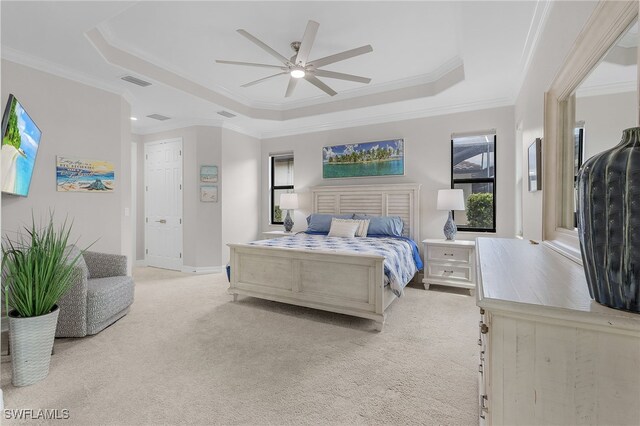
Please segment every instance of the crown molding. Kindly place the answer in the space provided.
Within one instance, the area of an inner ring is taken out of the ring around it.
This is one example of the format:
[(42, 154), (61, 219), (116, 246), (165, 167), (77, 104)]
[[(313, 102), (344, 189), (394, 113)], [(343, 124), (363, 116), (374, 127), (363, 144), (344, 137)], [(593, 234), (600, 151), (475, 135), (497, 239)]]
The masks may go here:
[(112, 85), (81, 72), (75, 71), (56, 63), (46, 60), (6, 46), (2, 46), (0, 55), (2, 59), (22, 65), (85, 85), (121, 96), (130, 103), (135, 99), (131, 93), (116, 86)]
[(451, 59), (429, 76), (418, 77), (420, 84), (406, 86), (416, 82), (416, 78), (391, 83), (377, 92), (351, 94), (339, 94), (333, 99), (322, 103), (315, 102), (308, 106), (301, 104), (293, 108), (282, 109), (264, 108), (256, 108), (234, 99), (152, 62), (112, 44), (107, 39), (99, 27), (95, 27), (84, 34), (108, 63), (131, 71), (151, 80), (161, 83), (219, 106), (236, 114), (250, 118), (284, 122), (301, 118), (317, 116), (329, 113), (345, 111), (421, 98), (432, 97), (465, 79), (464, 66), (459, 58)]
[(201, 126), (214, 127), (234, 131), (255, 138), (260, 139), (262, 135), (258, 131), (241, 126), (218, 119), (213, 118), (209, 119), (201, 118), (203, 119), (171, 119), (170, 122), (163, 122), (153, 126), (146, 126), (132, 125), (132, 132), (139, 135), (146, 135), (170, 131), (196, 126)]
[(253, 137), (258, 139), (262, 139), (262, 134), (258, 131), (234, 124), (227, 122), (223, 122), (222, 128), (246, 135), (247, 136)]
[[(105, 21), (95, 27), (101, 34), (107, 43), (120, 50), (136, 56), (160, 68), (162, 68), (178, 76), (191, 81), (196, 82), (198, 79), (182, 70), (176, 68), (172, 65), (145, 51), (141, 50), (126, 42), (114, 35), (113, 32)], [(215, 83), (206, 82), (206, 85), (218, 93), (235, 101), (251, 107), (257, 106), (250, 98), (233, 92), (225, 87)], [(99, 51), (98, 47), (94, 45)]]
[[(342, 91), (339, 94), (340, 99), (347, 99), (432, 83), (436, 82), (464, 64), (460, 57), (456, 56), (440, 65), (437, 69), (429, 73), (376, 84), (371, 84)], [(308, 107), (328, 103), (329, 99), (323, 94), (319, 94), (310, 98), (278, 102), (256, 101), (235, 92), (219, 84), (209, 82), (205, 85), (215, 92), (250, 108), (263, 109), (284, 112), (303, 107)], [(197, 82), (197, 78), (177, 68), (163, 60), (124, 41), (116, 36), (106, 22), (94, 27), (109, 45), (122, 51), (136, 56), (157, 67), (161, 68), (190, 81)]]
[(227, 129), (262, 140), (266, 139), (342, 129), (370, 125), (445, 115), (450, 114), (513, 106), (512, 100), (508, 98), (498, 98), (486, 101), (478, 101), (461, 104), (435, 107), (392, 114), (377, 115), (358, 119), (346, 120), (335, 122), (327, 122), (296, 127), (283, 128), (270, 131), (262, 131), (258, 129), (241, 126), (218, 119), (175, 119), (170, 123), (166, 122), (153, 126), (142, 127), (134, 125), (131, 130), (134, 134), (147, 135), (196, 126), (206, 126)]
[[(343, 100), (398, 90), (407, 88), (427, 85), (435, 83), (444, 78), (449, 74), (454, 72), (459, 68), (465, 66), (462, 60), (459, 56), (455, 56), (441, 65), (435, 70), (429, 73), (371, 85), (344, 90), (337, 95), (338, 99)], [(326, 95), (321, 94), (310, 98), (285, 102), (280, 104), (258, 103), (264, 107), (272, 107), (280, 106), (280, 109), (284, 111), (307, 107), (310, 107), (327, 103)]]
[(603, 84), (584, 87), (579, 87), (576, 91), (576, 98), (597, 96), (630, 92), (635, 93), (639, 84), (635, 81), (627, 81), (625, 82), (620, 82)]
[(265, 139), (326, 131), (392, 122), (446, 115), (450, 114), (496, 108), (514, 106), (513, 100), (509, 98), (498, 98), (493, 100), (471, 102), (446, 106), (439, 106), (423, 109), (391, 114), (377, 115), (359, 119), (348, 120), (333, 122), (327, 122), (315, 125), (311, 125), (271, 131), (266, 131), (261, 133), (261, 139)]
[(516, 84), (513, 98), (515, 102), (521, 91), (525, 80), (531, 66), (531, 62), (535, 53), (541, 36), (545, 28), (552, 9), (553, 1), (547, 0), (538, 0), (534, 14), (532, 18), (530, 26), (520, 60), (521, 70), (518, 80)]

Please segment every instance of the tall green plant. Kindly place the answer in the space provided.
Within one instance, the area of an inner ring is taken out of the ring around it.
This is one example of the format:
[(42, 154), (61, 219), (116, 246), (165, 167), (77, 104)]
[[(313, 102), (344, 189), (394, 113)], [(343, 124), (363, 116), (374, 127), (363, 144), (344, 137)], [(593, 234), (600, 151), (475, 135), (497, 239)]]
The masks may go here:
[(67, 246), (72, 226), (65, 220), (59, 228), (54, 227), (53, 214), (50, 215), (48, 223), (43, 227), (37, 227), (33, 216), (31, 225), (24, 228), (25, 233), (19, 232), (15, 238), (6, 237), (2, 245), (2, 267), (5, 283), (3, 289), (8, 312), (14, 309), (19, 317), (33, 317), (49, 313), (57, 302), (65, 293), (73, 283), (72, 278), (73, 270), (81, 254), (71, 258)]

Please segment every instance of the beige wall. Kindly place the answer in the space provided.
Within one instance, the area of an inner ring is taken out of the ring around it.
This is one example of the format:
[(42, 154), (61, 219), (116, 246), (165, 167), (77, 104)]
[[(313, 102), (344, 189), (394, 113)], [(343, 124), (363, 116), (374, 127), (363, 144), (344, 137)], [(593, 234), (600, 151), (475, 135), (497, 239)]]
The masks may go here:
[[(146, 142), (177, 138), (183, 138), (183, 254), (185, 271), (210, 271), (214, 268), (219, 268), (228, 262), (228, 249), (225, 245), (230, 242), (246, 242), (256, 239), (258, 235), (259, 207), (259, 172), (260, 144), (258, 139), (217, 127), (205, 126), (194, 126), (175, 130), (139, 136), (138, 187), (142, 195), (138, 197), (137, 210), (137, 230), (136, 253), (139, 260), (144, 259), (144, 156), (142, 152)], [(201, 165), (217, 165), (219, 170), (218, 193), (219, 199), (217, 203), (201, 203), (199, 194), (200, 188), (199, 174)]]
[(255, 240), (259, 237), (260, 203), (261, 198), (260, 189), (261, 151), (261, 140), (223, 128), (222, 159), (221, 175), (224, 182), (221, 199), (222, 205), (222, 264), (226, 264), (229, 260), (229, 252), (228, 243), (241, 243)]
[[(520, 161), (520, 168), (525, 175), (527, 171), (527, 147), (538, 137), (543, 137), (544, 119), (544, 94), (549, 88), (583, 26), (591, 14), (597, 2), (553, 2), (548, 16), (546, 26), (540, 36), (536, 50), (532, 57), (530, 66), (516, 101), (515, 110), (515, 122), (519, 128), (517, 146), (516, 161)], [(524, 239), (542, 240), (542, 191), (528, 193), (527, 180), (520, 177), (522, 199), (515, 202), (521, 203), (521, 214), (522, 232)], [(543, 139), (543, 151), (545, 147)]]
[[(124, 254), (131, 257), (131, 217), (125, 217), (124, 209), (131, 207), (129, 162), (130, 156), (130, 133), (129, 106), (120, 96), (27, 67), (2, 60), (1, 93), (3, 108), (10, 92), (17, 97), (42, 131), (42, 137), (29, 194), (26, 198), (2, 194), (2, 234), (14, 232), (31, 219), (32, 211), (36, 218), (47, 217), (49, 210), (55, 210), (57, 219), (62, 220), (67, 214), (73, 221), (73, 239), (78, 238), (80, 246), (86, 246), (95, 240), (92, 250)], [(67, 156), (112, 161), (115, 165), (116, 188), (113, 193), (64, 193), (56, 191), (56, 156)]]
[[(421, 238), (439, 238), (443, 236), (442, 228), (446, 219), (446, 212), (436, 211), (437, 189), (450, 188), (451, 134), (455, 132), (481, 131), (495, 128), (497, 132), (497, 233), (492, 235), (504, 237), (515, 237), (514, 207), (515, 153), (515, 136), (513, 106), (461, 113), (312, 133), (262, 140), (262, 201), (261, 230), (279, 229), (283, 226), (269, 226), (269, 193), (268, 158), (271, 153), (294, 152), (294, 181), (296, 192), (300, 193), (300, 209), (294, 213), (295, 230), (304, 230), (306, 226), (305, 217), (310, 213), (311, 205), (309, 187), (323, 185), (368, 184), (413, 182), (422, 184), (421, 195)], [(405, 177), (362, 178), (356, 179), (322, 179), (321, 151), (324, 146), (380, 140), (404, 137), (405, 143)], [(471, 239), (478, 235), (488, 236), (493, 234), (458, 233), (458, 239)]]

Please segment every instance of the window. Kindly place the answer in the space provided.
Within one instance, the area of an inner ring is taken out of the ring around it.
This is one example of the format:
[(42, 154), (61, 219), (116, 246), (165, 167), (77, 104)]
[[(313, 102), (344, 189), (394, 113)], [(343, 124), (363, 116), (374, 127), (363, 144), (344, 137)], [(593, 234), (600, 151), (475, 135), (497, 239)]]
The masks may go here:
[(465, 201), (465, 211), (454, 212), (454, 217), (458, 230), (478, 232), (496, 232), (496, 199), (495, 195), (496, 185), (495, 171), (496, 167), (495, 162), (496, 138), (495, 132), (472, 135), (452, 135), (451, 146), (451, 164), (452, 188), (463, 190)]
[(288, 193), (293, 192), (294, 186), (293, 182), (294, 162), (293, 154), (270, 155), (270, 224), (283, 224), (284, 219), (279, 205), (280, 195), (283, 193)]

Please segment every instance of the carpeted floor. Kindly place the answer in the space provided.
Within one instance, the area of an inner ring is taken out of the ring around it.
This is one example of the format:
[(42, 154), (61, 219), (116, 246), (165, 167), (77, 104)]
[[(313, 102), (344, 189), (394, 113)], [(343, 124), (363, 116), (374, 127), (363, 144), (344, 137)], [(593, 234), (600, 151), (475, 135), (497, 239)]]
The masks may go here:
[(406, 288), (406, 296), (392, 303), (383, 333), (375, 332), (371, 321), (241, 296), (237, 304), (226, 293), (227, 281), (223, 275), (191, 275), (148, 268), (136, 269), (136, 300), (129, 314), (96, 336), (78, 339), (57, 339), (49, 376), (43, 382), (24, 388), (12, 387), (10, 361), (3, 356), (1, 383), (7, 409), (69, 409), (70, 419), (51, 422), (62, 425), (129, 424), (425, 424), (458, 425), (477, 424), (478, 311), (474, 298), (454, 290), (426, 291), (418, 286)]

